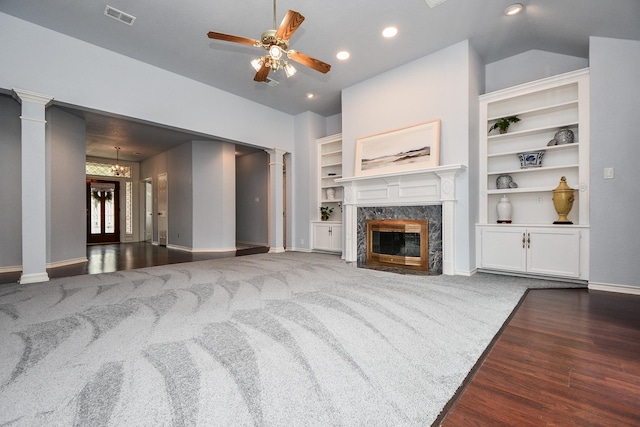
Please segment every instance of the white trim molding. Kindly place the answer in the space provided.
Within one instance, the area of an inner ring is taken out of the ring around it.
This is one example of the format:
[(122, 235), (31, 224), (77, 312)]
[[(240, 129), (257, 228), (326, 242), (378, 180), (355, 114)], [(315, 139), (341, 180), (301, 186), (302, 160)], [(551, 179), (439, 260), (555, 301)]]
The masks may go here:
[(620, 293), (634, 295), (640, 295), (640, 287), (627, 285), (615, 284), (602, 283), (594, 282), (588, 282), (588, 289), (595, 291), (602, 291)]
[(430, 205), (442, 205), (443, 271), (444, 275), (455, 275), (455, 230), (456, 176), (467, 167), (463, 165), (457, 164), (413, 171), (409, 171), (368, 176), (336, 179), (335, 182), (342, 185), (344, 189), (345, 225), (345, 246), (344, 257), (347, 262), (357, 262), (357, 207)]
[(87, 262), (88, 262), (88, 258), (84, 257), (80, 257), (80, 258), (64, 260), (60, 261), (52, 262), (46, 264), (47, 268), (54, 268), (66, 266), (76, 264)]

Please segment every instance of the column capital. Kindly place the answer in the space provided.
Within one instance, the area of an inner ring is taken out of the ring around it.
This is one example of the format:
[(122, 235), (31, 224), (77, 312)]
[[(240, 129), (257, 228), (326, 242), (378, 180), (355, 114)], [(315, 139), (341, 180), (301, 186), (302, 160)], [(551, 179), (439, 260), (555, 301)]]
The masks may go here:
[(50, 96), (17, 88), (13, 88), (14, 98), (18, 100), (19, 102), (26, 101), (43, 105), (46, 107), (50, 105), (54, 98)]

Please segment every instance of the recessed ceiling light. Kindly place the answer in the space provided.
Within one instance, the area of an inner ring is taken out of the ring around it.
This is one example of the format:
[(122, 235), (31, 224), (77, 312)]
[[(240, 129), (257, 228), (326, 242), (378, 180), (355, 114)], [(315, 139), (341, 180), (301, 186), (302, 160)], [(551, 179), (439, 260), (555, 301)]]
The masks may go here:
[(390, 38), (396, 36), (398, 31), (396, 27), (388, 27), (383, 30), (382, 35), (386, 38)]
[(507, 7), (504, 12), (507, 16), (511, 16), (515, 15), (519, 13), (524, 9), (523, 5), (519, 3), (515, 3)]
[(315, 97), (316, 96), (312, 93), (308, 93), (304, 96), (306, 96), (306, 98), (311, 99)]
[(133, 155), (138, 156), (142, 155), (142, 153), (140, 152), (134, 152)]
[(345, 60), (349, 58), (350, 57), (350, 53), (346, 51), (341, 51), (336, 54), (336, 58), (340, 60)]

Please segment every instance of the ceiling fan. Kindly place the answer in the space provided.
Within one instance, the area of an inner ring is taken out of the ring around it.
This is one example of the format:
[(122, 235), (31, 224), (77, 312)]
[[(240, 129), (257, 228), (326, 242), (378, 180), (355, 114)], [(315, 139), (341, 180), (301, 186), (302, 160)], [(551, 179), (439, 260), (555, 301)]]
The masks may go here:
[(265, 82), (270, 70), (276, 71), (282, 68), (288, 78), (297, 71), (284, 57), (323, 73), (327, 73), (331, 69), (330, 65), (303, 53), (289, 48), (289, 40), (305, 19), (301, 14), (293, 10), (289, 10), (280, 25), (276, 30), (276, 0), (274, 0), (273, 11), (273, 25), (274, 29), (263, 32), (260, 40), (210, 31), (208, 34), (208, 38), (265, 48), (269, 53), (250, 62), (256, 70), (254, 81)]

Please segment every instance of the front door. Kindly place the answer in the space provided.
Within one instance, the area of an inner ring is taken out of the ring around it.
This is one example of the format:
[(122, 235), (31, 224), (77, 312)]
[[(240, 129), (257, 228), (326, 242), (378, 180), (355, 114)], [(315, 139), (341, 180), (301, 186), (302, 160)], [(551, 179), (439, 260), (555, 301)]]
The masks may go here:
[(120, 240), (119, 225), (119, 182), (115, 181), (108, 181), (88, 180), (86, 185), (87, 189), (87, 244), (104, 243), (118, 243)]

